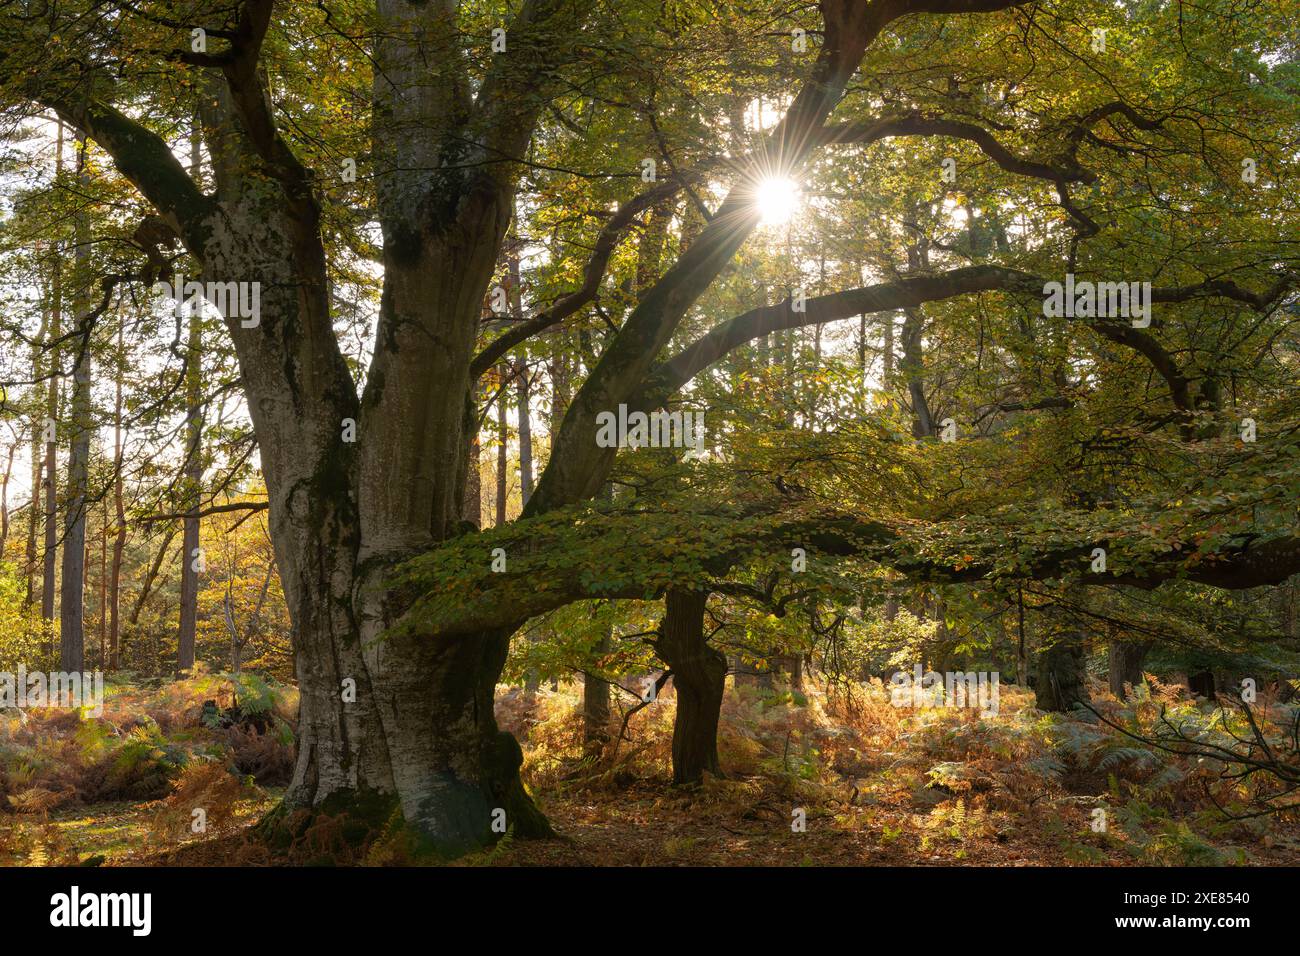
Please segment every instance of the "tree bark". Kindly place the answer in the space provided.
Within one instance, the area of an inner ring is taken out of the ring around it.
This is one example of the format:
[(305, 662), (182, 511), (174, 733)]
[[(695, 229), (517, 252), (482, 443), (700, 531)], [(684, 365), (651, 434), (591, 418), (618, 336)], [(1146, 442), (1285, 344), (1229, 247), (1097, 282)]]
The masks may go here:
[(27, 533), (25, 563), (25, 587), (24, 610), (32, 605), (35, 595), (35, 583), (37, 540), (41, 506), (40, 505), (42, 461), (42, 451), (40, 441), (39, 416), (33, 416), (32, 421), (31, 456), (31, 493), (27, 507)]
[[(384, 281), (373, 355), (360, 398), (333, 332), (316, 179), (280, 135), (260, 52), (273, 9), (264, 1), (241, 5), (237, 33), (200, 100), (215, 188), (200, 191), (161, 138), (110, 105), (43, 94), (65, 118), (90, 131), (183, 240), (209, 282), (259, 283), (262, 321), (248, 326), (227, 315), (268, 489), (270, 527), (292, 622), (300, 700), (298, 758), (284, 808), (400, 810), (405, 820), (435, 848), (450, 854), (491, 841), (490, 811), (502, 808), (519, 836), (550, 832), (519, 783), (519, 744), (495, 727), (492, 695), (518, 621), (479, 630), (466, 618), (429, 633), (390, 631), (413, 597), (391, 587), (391, 569), (461, 530), (473, 359), (482, 307), (511, 214), (519, 169), (564, 52), (574, 47), (589, 6), (572, 0), (527, 0), (507, 31), (516, 55), (496, 58), (483, 77), (471, 78), (453, 7), (378, 0), (375, 19), (372, 162), (376, 213), (382, 228)], [(597, 413), (633, 396), (686, 312), (723, 270), (759, 218), (740, 184), (694, 243), (634, 309), (573, 401), (529, 506), (530, 514), (589, 498), (603, 485), (615, 452), (597, 447), (592, 423)], [(865, 11), (845, 0), (827, 1), (827, 38), (811, 74), (765, 145), (797, 167), (816, 144), (813, 134), (842, 96), (869, 42), (903, 7)], [(342, 442), (339, 426), (354, 419), (359, 441)]]
[[(182, 504), (185, 510), (183, 521), (181, 582), (177, 648), (177, 675), (188, 673), (194, 667), (197, 620), (197, 602), (199, 581), (201, 488), (203, 473), (202, 448), (203, 415), (202, 394), (202, 332), (203, 302), (195, 301), (190, 306), (185, 353), (185, 429), (186, 443), (180, 483)], [(189, 173), (195, 182), (202, 182), (200, 117), (196, 115), (191, 127)]]
[(518, 428), (520, 455), (521, 495), (522, 504), (526, 505), (531, 495), (533, 486), (533, 465), (530, 416), (530, 392), (527, 365), (521, 362), (517, 382), (518, 420)]
[(140, 614), (151, 593), (164, 561), (168, 555), (171, 543), (175, 535), (175, 526), (168, 528), (164, 535), (161, 545), (153, 560), (148, 567), (140, 585), (140, 589), (127, 619), (128, 624), (134, 627), (138, 622)]
[[(610, 699), (611, 688), (609, 682), (589, 672), (584, 672), (583, 697), (584, 754), (589, 757), (600, 757), (609, 739)], [(599, 654), (608, 652), (610, 645), (609, 635), (605, 635), (594, 649)]]
[(109, 526), (107, 501), (104, 500), (102, 510), (102, 521), (100, 531), (100, 546), (98, 611), (99, 653), (98, 664), (103, 671), (108, 669), (107, 641), (108, 565), (108, 538)]
[(1109, 686), (1112, 693), (1122, 701), (1127, 698), (1126, 685), (1133, 688), (1143, 681), (1142, 665), (1147, 653), (1154, 643), (1150, 641), (1127, 642), (1114, 640), (1109, 647)]
[[(91, 367), (91, 329), (88, 325), (74, 341), (77, 353), (73, 374), (73, 388), (70, 413), (72, 433), (69, 454), (61, 579), (62, 583), (60, 613), (60, 668), (66, 672), (82, 671), (84, 667), (84, 637), (85, 545), (88, 502), (88, 475), (90, 444), (93, 428), (90, 405)], [(90, 310), (90, 235), (85, 212), (78, 212), (74, 218), (75, 241), (75, 315), (85, 320)], [(89, 181), (85, 165), (87, 144), (84, 132), (77, 135), (79, 180), (84, 185)]]
[[(506, 401), (507, 390), (503, 387), (498, 396), (497, 421), (496, 502), (495, 525), (500, 526), (507, 521), (508, 488), (508, 425)], [(503, 369), (502, 373), (503, 379), (505, 374)]]
[(717, 734), (727, 669), (725, 655), (707, 644), (704, 629), (704, 617), (709, 592), (670, 589), (665, 598), (665, 614), (655, 651), (672, 672), (677, 705), (672, 744), (673, 779), (674, 785), (695, 785), (701, 782), (705, 771), (722, 777), (717, 750)]
[(2, 479), (0, 479), (0, 559), (4, 555), (8, 537), (10, 524), (10, 517), (8, 503), (8, 490), (15, 456), (20, 439), (17, 435), (9, 448)]
[(800, 653), (796, 653), (789, 656), (790, 683), (792, 688), (796, 691), (803, 691), (804, 654)]
[(189, 315), (186, 351), (186, 413), (185, 422), (186, 450), (180, 482), (181, 498), (185, 511), (183, 519), (181, 580), (177, 653), (177, 674), (182, 675), (194, 668), (199, 577), (201, 488), (203, 472), (202, 449), (203, 416), (201, 362), (202, 334), (202, 303), (194, 302)]
[(924, 361), (922, 337), (924, 322), (923, 316), (919, 309), (906, 309), (902, 333), (902, 342), (908, 389), (913, 413), (913, 434), (917, 439), (934, 435), (934, 423), (925, 391), (924, 374)]
[(477, 431), (472, 434), (469, 444), (467, 473), (466, 477), (462, 518), (476, 529), (482, 529), (482, 484), (480, 466), (481, 449)]
[[(62, 255), (57, 241), (53, 253), (51, 292), (52, 297), (49, 366), (50, 375), (47, 389), (46, 412), (47, 418), (41, 431), (50, 431), (45, 437), (43, 487), (45, 492), (43, 573), (42, 578), (42, 619), (49, 623), (54, 620), (54, 604), (56, 589), (56, 565), (58, 544), (57, 513), (57, 446), (54, 426), (59, 416), (59, 377), (60, 349), (58, 344), (62, 329)], [(57, 128), (56, 143), (56, 178), (63, 170), (63, 125), (60, 121)]]
[(1077, 704), (1090, 702), (1084, 671), (1085, 655), (1082, 635), (1076, 632), (1061, 633), (1055, 642), (1040, 651), (1038, 661), (1038, 673), (1035, 687), (1036, 705), (1039, 710), (1055, 712), (1072, 712)]
[[(34, 600), (38, 527), (40, 518), (43, 456), (41, 440), (41, 419), (37, 410), (33, 409), (31, 421), (30, 449), (31, 491), (28, 507), (27, 536), (25, 560), (25, 588), (24, 609), (30, 608)], [(32, 381), (36, 383), (41, 381), (42, 367), (41, 358), (50, 324), (50, 308), (43, 304), (39, 329), (33, 340), (31, 355)], [(49, 302), (48, 288), (42, 283), (42, 303)]]
[(118, 332), (115, 377), (113, 485), (114, 511), (114, 537), (109, 589), (109, 654), (108, 669), (112, 671), (120, 668), (120, 635), (121, 575), (127, 531), (124, 504), (122, 422), (123, 404), (123, 384), (125, 356), (123, 346), (124, 323), (119, 323)]
[(1209, 700), (1215, 700), (1217, 691), (1217, 681), (1213, 671), (1207, 669), (1189, 673), (1188, 678), (1188, 685), (1191, 692), (1195, 695), (1203, 697)]

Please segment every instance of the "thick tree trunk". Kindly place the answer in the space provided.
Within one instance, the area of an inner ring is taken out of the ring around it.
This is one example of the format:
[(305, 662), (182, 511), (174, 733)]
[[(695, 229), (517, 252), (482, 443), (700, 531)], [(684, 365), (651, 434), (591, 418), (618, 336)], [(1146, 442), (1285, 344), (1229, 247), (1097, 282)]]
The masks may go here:
[(1149, 641), (1132, 642), (1114, 641), (1109, 646), (1109, 686), (1112, 693), (1121, 700), (1127, 698), (1126, 685), (1132, 687), (1141, 683), (1143, 679), (1142, 664), (1153, 642)]
[[(331, 325), (320, 209), (312, 191), (323, 176), (306, 169), (281, 135), (259, 48), (271, 17), (271, 3), (241, 7), (238, 38), (221, 56), (200, 98), (213, 177), (210, 191), (181, 170), (166, 143), (122, 114), (75, 102), (55, 106), (91, 130), (184, 240), (210, 282), (257, 283), (262, 295), (262, 324), (227, 316), (268, 489), (270, 525), (291, 619), (301, 697), (298, 762), (285, 806), (356, 807), (375, 793), (397, 802), (405, 819), (440, 849), (453, 852), (492, 840), (489, 813), (502, 808), (518, 834), (547, 831), (518, 782), (519, 746), (494, 726), (491, 697), (506, 656), (511, 627), (486, 632), (388, 633), (412, 597), (392, 588), (389, 571), (461, 530), (471, 368), (482, 305), (513, 207), (513, 189), (536, 124), (564, 63), (553, 51), (576, 43), (590, 5), (558, 0), (524, 4), (510, 23), (511, 51), (480, 77), (471, 70), (453, 5), (378, 0), (374, 9), (372, 165), (376, 215), (382, 226), (384, 285), (372, 360), (360, 400)], [(706, 226), (689, 207), (682, 238), (686, 251), (634, 308), (575, 396), (528, 509), (530, 515), (592, 497), (604, 483), (616, 451), (595, 445), (594, 418), (617, 404), (636, 399), (652, 366), (691, 307), (729, 263), (759, 219), (747, 184), (738, 185)], [(907, 5), (824, 4), (826, 42), (809, 78), (762, 147), (797, 173), (870, 42)], [(701, 637), (705, 594), (669, 596), (665, 647), (677, 659), (681, 725), (708, 728), (673, 748), (681, 766), (717, 764), (714, 740), (724, 667)], [(343, 423), (357, 427), (357, 444), (339, 439)]]
[(672, 745), (673, 781), (675, 785), (694, 785), (701, 782), (705, 771), (722, 777), (717, 750), (717, 734), (727, 668), (725, 656), (707, 644), (704, 632), (704, 618), (708, 592), (671, 589), (665, 597), (665, 614), (656, 648), (657, 654), (671, 670), (677, 705)]
[(393, 610), (377, 590), (360, 581), (357, 590), (366, 668), (374, 696), (391, 779), (390, 792), (396, 793), (404, 819), (439, 854), (453, 856), (492, 842), (501, 832), (492, 828), (497, 819), (520, 836), (551, 836), (551, 829), (524, 790), (518, 774), (523, 754), (513, 736), (498, 729), (494, 715), (495, 684), (506, 658), (512, 628), (495, 632), (432, 637), (425, 634), (394, 634), (382, 641), (373, 640), (392, 620)]
[(1037, 709), (1045, 711), (1062, 712), (1072, 712), (1077, 704), (1090, 702), (1084, 671), (1085, 655), (1082, 635), (1075, 632), (1059, 634), (1055, 642), (1040, 651), (1038, 661), (1038, 673), (1035, 688)]
[(1210, 670), (1202, 670), (1188, 674), (1188, 686), (1192, 693), (1210, 700), (1215, 700), (1217, 689), (1217, 684), (1214, 672)]
[[(226, 314), (269, 493), (269, 521), (292, 627), (300, 699), (298, 756), (284, 809), (352, 810), (384, 823), (394, 807), (432, 847), (453, 854), (496, 839), (496, 809), (520, 836), (550, 832), (519, 782), (519, 745), (495, 726), (492, 698), (513, 627), (487, 633), (387, 634), (412, 597), (392, 587), (391, 569), (462, 530), (472, 357), (483, 303), (510, 216), (517, 166), (546, 98), (511, 75), (476, 91), (456, 78), (465, 58), (443, 6), (379, 0), (374, 58), (375, 184), (377, 214), (383, 229), (384, 284), (373, 356), (360, 399), (332, 328), (320, 210), (313, 179), (278, 134), (269, 89), (255, 57), (271, 5), (250, 5), (242, 25), (254, 39), (240, 43), (199, 97), (214, 188), (201, 192), (161, 140), (117, 113), (69, 106), (159, 210), (195, 256), (207, 283), (237, 283), (260, 291), (260, 316)], [(530, 5), (516, 22), (524, 35), (561, 22), (553, 36), (570, 36), (583, 4)], [(356, 442), (342, 440), (355, 426)]]

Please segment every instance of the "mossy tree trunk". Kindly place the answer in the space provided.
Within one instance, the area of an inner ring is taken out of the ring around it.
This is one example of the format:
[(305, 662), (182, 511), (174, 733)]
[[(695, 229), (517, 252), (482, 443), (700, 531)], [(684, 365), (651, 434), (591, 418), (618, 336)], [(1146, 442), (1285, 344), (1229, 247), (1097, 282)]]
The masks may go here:
[[(409, 596), (393, 593), (387, 574), (399, 563), (461, 532), (477, 380), (522, 340), (477, 354), (479, 321), (512, 212), (521, 163), (567, 58), (581, 48), (590, 5), (572, 0), (526, 0), (507, 24), (510, 48), (479, 77), (467, 60), (454, 7), (403, 0), (377, 0), (374, 19), (373, 140), (358, 147), (371, 167), (374, 214), (382, 228), (383, 288), (372, 358), (361, 396), (334, 332), (319, 195), (345, 186), (332, 168), (307, 169), (281, 130), (261, 53), (275, 6), (266, 0), (248, 0), (219, 57), (182, 58), (203, 68), (199, 101), (210, 176), (197, 183), (162, 137), (109, 102), (95, 85), (33, 81), (27, 94), (94, 139), (182, 241), (207, 283), (234, 283), (260, 289), (260, 317), (226, 314), (267, 488), (270, 529), (290, 617), (301, 700), (297, 764), (283, 806), (369, 813), (394, 804), (433, 848), (451, 854), (493, 840), (495, 810), (522, 836), (550, 832), (519, 781), (520, 748), (493, 720), (493, 693), (514, 627), (448, 626), (436, 633), (379, 638), (408, 606)], [(757, 161), (687, 248), (642, 296), (574, 394), (526, 513), (532, 515), (589, 498), (603, 486), (616, 453), (595, 443), (595, 416), (645, 393), (652, 366), (688, 311), (725, 268), (759, 220), (745, 181), (758, 173)], [(819, 140), (813, 135), (840, 100), (869, 42), (908, 7), (825, 0), (825, 38), (806, 81), (768, 143), (795, 172)], [(684, 779), (716, 767), (716, 726), (725, 664), (701, 639), (704, 594), (686, 593), (669, 598), (668, 653), (677, 660), (682, 736), (673, 748)], [(1006, 0), (979, 0), (976, 8), (1000, 8)]]

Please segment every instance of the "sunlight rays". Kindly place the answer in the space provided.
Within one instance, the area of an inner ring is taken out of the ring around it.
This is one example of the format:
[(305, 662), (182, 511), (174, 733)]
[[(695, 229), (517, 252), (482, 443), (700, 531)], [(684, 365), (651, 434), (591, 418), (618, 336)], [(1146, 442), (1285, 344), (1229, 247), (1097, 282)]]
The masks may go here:
[(760, 217), (760, 226), (783, 226), (791, 220), (798, 205), (800, 197), (798, 184), (788, 176), (773, 175), (764, 177), (755, 187), (755, 201)]

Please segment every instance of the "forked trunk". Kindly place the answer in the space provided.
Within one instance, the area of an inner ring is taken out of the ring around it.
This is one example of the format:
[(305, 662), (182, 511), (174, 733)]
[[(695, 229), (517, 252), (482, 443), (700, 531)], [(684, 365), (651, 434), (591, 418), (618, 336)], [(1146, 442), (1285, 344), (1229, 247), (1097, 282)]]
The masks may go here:
[(440, 637), (421, 635), (381, 636), (399, 610), (391, 592), (379, 585), (387, 569), (376, 568), (368, 579), (359, 577), (350, 598), (330, 590), (301, 596), (299, 629), (298, 676), (301, 694), (298, 767), (286, 797), (287, 806), (348, 813), (377, 828), (398, 812), (424, 848), (449, 858), (489, 844), (508, 830), (522, 836), (549, 836), (551, 830), (522, 787), (518, 773), (523, 754), (513, 736), (498, 729), (494, 717), (494, 689), (508, 650), (509, 631)]

